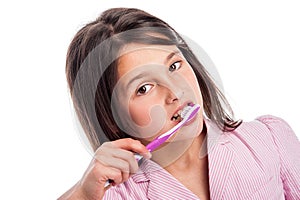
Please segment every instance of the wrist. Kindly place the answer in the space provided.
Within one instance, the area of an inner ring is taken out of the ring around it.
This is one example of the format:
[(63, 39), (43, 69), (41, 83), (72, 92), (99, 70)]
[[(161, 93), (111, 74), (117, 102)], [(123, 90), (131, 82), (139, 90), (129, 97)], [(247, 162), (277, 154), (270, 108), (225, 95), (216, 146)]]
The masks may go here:
[(79, 185), (79, 183), (76, 183), (75, 185), (60, 197), (59, 196), (58, 200), (88, 200), (88, 199), (84, 194), (84, 193)]

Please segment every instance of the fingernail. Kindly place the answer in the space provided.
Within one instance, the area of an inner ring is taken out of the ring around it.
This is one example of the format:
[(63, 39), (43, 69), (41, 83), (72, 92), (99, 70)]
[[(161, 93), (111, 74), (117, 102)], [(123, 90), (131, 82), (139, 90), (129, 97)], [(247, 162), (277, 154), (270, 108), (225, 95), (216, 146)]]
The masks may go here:
[(149, 152), (145, 153), (141, 153), (141, 156), (145, 158), (146, 159), (150, 159), (152, 156), (153, 155)]
[(151, 159), (152, 155), (150, 152), (147, 152), (145, 155), (146, 160), (147, 159)]

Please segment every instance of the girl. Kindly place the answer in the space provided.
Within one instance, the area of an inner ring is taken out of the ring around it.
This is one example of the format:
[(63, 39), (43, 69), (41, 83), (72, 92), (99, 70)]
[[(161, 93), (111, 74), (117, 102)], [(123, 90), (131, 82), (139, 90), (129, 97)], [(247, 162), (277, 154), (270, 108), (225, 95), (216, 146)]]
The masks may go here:
[[(300, 199), (300, 143), (287, 123), (279, 118), (271, 116), (262, 116), (251, 122), (244, 122), (234, 119), (230, 106), (208, 73), (179, 34), (165, 22), (143, 11), (136, 9), (117, 8), (105, 11), (99, 18), (83, 27), (76, 35), (70, 45), (67, 57), (66, 74), (76, 113), (94, 151), (94, 157), (80, 181), (64, 194), (59, 199), (229, 199)], [(182, 110), (192, 104), (200, 104), (200, 110), (194, 118), (161, 146), (151, 153), (145, 146), (180, 122)], [(143, 159), (138, 163), (134, 154), (142, 155)], [(112, 184), (106, 186), (108, 179)]]

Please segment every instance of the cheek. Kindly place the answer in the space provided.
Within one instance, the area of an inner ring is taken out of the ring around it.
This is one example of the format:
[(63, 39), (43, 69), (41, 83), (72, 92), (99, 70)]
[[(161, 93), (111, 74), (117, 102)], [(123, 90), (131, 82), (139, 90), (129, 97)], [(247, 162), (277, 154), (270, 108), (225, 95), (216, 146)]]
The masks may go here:
[(189, 85), (192, 89), (198, 101), (198, 102), (202, 102), (202, 96), (198, 81), (192, 69), (193, 68), (190, 68), (184, 72), (184, 76), (186, 79)]
[(134, 123), (140, 126), (146, 126), (151, 122), (150, 111), (150, 106), (147, 102), (141, 103), (143, 102), (138, 102), (132, 103), (132, 101), (129, 105), (129, 111), (131, 118), (132, 119)]
[(197, 80), (196, 77), (195, 77), (192, 82), (192, 87), (195, 93), (198, 100), (198, 101), (202, 102), (202, 96), (200, 88)]

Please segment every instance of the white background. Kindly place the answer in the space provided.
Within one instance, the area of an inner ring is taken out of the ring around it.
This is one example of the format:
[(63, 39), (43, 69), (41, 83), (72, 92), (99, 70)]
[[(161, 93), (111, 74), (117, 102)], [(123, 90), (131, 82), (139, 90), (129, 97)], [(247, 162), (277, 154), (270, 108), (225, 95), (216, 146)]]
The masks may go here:
[(299, 90), (300, 82), (299, 74), (300, 60), (300, 6), (296, 0), (266, 1), (261, 0), (247, 1), (235, 0), (221, 1), (198, 1), (197, 5), (188, 1), (143, 1), (137, 0), (111, 1), (37, 1), (29, 0), (27, 1), (8, 1), (0, 3), (0, 54), (1, 58), (0, 73), (0, 191), (0, 199), (56, 199), (81, 177), (91, 158), (81, 143), (73, 126), (70, 111), (70, 105), (64, 71), (67, 47), (75, 33), (86, 23), (94, 19), (104, 10), (111, 7), (135, 7), (143, 9), (165, 20), (179, 32), (193, 39), (206, 51), (217, 67), (222, 78), (226, 93), (234, 107), (238, 117), (247, 121), (264, 114), (271, 114), (279, 116), (287, 120), (300, 138), (300, 124), (298, 120), (300, 108), (299, 104), (300, 100)]

